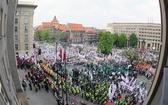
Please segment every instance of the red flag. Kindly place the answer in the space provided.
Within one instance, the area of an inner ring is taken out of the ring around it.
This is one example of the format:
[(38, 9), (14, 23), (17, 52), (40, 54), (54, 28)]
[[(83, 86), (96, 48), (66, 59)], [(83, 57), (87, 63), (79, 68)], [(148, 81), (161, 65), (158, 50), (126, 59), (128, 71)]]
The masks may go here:
[(60, 49), (60, 58), (62, 58), (62, 49)]

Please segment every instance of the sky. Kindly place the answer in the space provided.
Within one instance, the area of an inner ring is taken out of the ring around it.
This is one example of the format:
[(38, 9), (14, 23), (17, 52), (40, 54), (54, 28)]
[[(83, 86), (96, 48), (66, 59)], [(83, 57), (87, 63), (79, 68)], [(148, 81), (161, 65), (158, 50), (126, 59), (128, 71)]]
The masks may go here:
[(150, 22), (155, 23), (161, 23), (160, 17), (160, 13), (159, 0), (18, 0), (21, 1), (29, 1), (33, 2), (37, 5), (38, 5), (34, 12), (34, 26), (37, 26), (42, 24), (42, 22), (48, 22), (52, 21), (53, 17), (56, 16), (60, 24), (74, 23), (78, 23), (83, 25), (85, 27), (94, 27), (98, 28), (105, 29), (108, 23), (118, 22), (122, 23), (127, 22), (146, 23)]

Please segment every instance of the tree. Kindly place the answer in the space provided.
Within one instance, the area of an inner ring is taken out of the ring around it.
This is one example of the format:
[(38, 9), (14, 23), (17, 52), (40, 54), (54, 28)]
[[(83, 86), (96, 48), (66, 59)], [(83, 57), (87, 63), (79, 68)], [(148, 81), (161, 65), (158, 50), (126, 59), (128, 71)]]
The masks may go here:
[(43, 29), (41, 36), (42, 41), (47, 41), (47, 42), (51, 41), (50, 34), (50, 29), (46, 28), (47, 29)]
[(109, 32), (105, 32), (100, 34), (102, 35), (98, 43), (98, 51), (99, 49), (102, 53), (107, 54), (111, 53), (111, 50), (113, 46), (114, 40), (112, 37), (112, 34)]
[(61, 32), (59, 31), (57, 32), (56, 33), (55, 38), (60, 41), (62, 41), (66, 42), (67, 36), (65, 32)]
[(134, 65), (133, 62), (135, 61), (139, 61), (140, 56), (138, 55), (140, 54), (133, 50), (126, 50), (121, 53), (126, 57), (126, 58), (130, 60), (130, 64), (133, 65)]
[(118, 37), (119, 47), (124, 47), (125, 46), (127, 42), (127, 38), (125, 34), (123, 33)]
[(137, 46), (138, 42), (138, 39), (135, 33), (131, 34), (129, 38), (129, 42), (130, 46), (134, 47)]
[(42, 30), (36, 30), (35, 33), (35, 37), (34, 35), (35, 39), (36, 40), (41, 41)]
[(119, 38), (118, 33), (114, 33), (113, 35), (112, 33), (112, 36), (114, 40), (114, 45), (118, 46), (117, 45), (118, 41), (118, 36)]
[(98, 33), (97, 39), (96, 37), (97, 42), (99, 42), (101, 38), (104, 33), (101, 31)]

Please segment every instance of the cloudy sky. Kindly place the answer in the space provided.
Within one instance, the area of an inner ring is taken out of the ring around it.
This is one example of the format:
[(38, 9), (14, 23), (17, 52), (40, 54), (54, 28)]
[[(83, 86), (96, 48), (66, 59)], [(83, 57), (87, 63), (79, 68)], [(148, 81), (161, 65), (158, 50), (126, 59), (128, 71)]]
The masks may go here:
[(34, 26), (40, 25), (43, 22), (51, 21), (52, 20), (55, 15), (60, 23), (62, 24), (73, 23), (79, 23), (86, 27), (106, 28), (107, 24), (107, 23), (120, 22), (138, 22), (147, 23), (151, 21), (153, 21), (153, 23), (160, 23), (160, 13), (159, 0), (19, 0), (22, 1), (32, 1), (39, 6), (35, 9), (34, 20)]

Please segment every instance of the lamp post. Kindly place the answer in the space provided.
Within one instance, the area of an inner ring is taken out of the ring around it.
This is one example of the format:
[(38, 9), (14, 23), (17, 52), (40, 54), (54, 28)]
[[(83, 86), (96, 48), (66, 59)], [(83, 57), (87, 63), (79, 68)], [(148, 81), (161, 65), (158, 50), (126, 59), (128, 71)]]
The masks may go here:
[(145, 49), (145, 39), (143, 39), (142, 42), (141, 50), (144, 51)]
[(64, 67), (65, 71), (64, 69), (64, 75), (63, 75), (65, 80), (65, 84), (66, 94), (66, 105), (70, 105), (68, 103), (68, 99), (67, 86), (67, 81), (66, 83), (67, 76), (66, 63), (66, 48), (67, 46), (65, 44), (64, 49), (64, 54), (63, 59), (64, 63)]
[[(62, 91), (62, 105), (64, 105), (64, 94), (63, 85), (63, 81), (61, 79)], [(61, 66), (61, 76), (63, 76), (63, 68)], [(61, 64), (61, 63), (60, 62), (60, 64)]]
[(129, 46), (129, 42), (130, 44), (129, 40), (130, 41), (128, 37), (127, 44), (127, 49)]
[(66, 105), (68, 105), (68, 100), (67, 87), (67, 80), (66, 82), (67, 76), (66, 63), (66, 45), (65, 47), (64, 58), (65, 62), (64, 60), (65, 66), (65, 80), (66, 88), (65, 86), (66, 90)]

